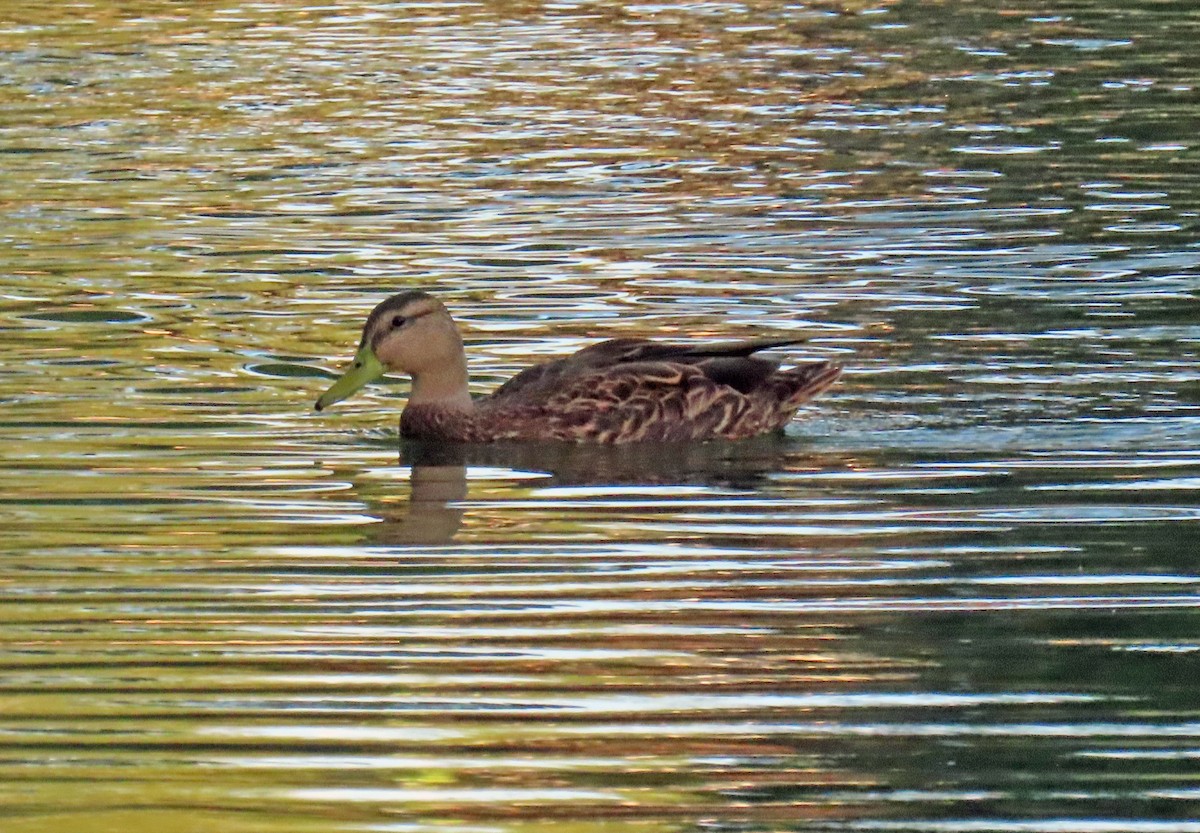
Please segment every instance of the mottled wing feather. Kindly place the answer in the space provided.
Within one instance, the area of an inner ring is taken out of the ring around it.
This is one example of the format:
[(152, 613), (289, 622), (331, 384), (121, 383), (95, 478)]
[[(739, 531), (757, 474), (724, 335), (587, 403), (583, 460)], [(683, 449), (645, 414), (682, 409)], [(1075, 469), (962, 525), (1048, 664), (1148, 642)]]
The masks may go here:
[(560, 439), (583, 440), (598, 442), (681, 441), (721, 435), (725, 426), (735, 423), (750, 405), (749, 399), (732, 388), (715, 383), (696, 366), (666, 362), (639, 362), (580, 377), (549, 398), (545, 404), (548, 425), (552, 434)]
[(623, 338), (609, 340), (586, 347), (567, 357), (527, 368), (503, 384), (491, 395), (491, 399), (527, 398), (534, 399), (544, 397), (577, 377), (585, 377), (601, 370), (642, 362), (666, 362), (698, 365), (712, 368), (708, 375), (743, 392), (747, 391), (777, 368), (777, 364), (750, 357), (754, 352), (798, 343), (804, 339), (757, 339), (715, 343), (683, 344), (636, 338)]
[[(409, 406), (402, 415), (401, 430), (405, 436), (454, 442), (476, 442), (559, 440), (578, 442), (617, 443), (644, 441), (687, 441), (714, 438), (740, 439), (783, 427), (802, 404), (833, 384), (841, 372), (840, 366), (822, 360), (780, 372), (776, 363), (749, 356), (765, 342), (737, 342), (704, 349), (712, 351), (698, 356), (687, 345), (667, 345), (635, 339), (624, 339), (596, 344), (570, 357), (525, 370), (490, 397), (481, 398), (474, 412), (445, 411), (432, 406)], [(630, 360), (631, 356), (662, 354), (664, 349), (674, 360)]]
[(518, 397), (535, 398), (555, 389), (570, 378), (590, 374), (598, 370), (632, 360), (647, 345), (654, 344), (648, 340), (631, 338), (609, 340), (588, 346), (567, 357), (526, 368), (507, 381), (491, 394), (491, 398), (498, 399)]

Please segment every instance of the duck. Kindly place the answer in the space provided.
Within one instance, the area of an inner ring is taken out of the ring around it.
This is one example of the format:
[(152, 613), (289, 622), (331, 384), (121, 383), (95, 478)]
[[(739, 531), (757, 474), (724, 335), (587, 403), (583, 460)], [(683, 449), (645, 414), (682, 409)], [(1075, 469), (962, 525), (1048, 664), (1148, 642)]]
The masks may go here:
[(406, 439), (453, 443), (539, 442), (550, 441), (608, 444), (737, 440), (784, 429), (803, 405), (834, 384), (843, 371), (839, 364), (821, 359), (781, 370), (781, 363), (754, 355), (760, 351), (798, 344), (803, 338), (764, 338), (713, 343), (681, 343), (629, 337), (615, 338), (587, 346), (573, 354), (526, 368), (483, 397), (471, 396), (467, 361), (460, 332), (447, 307), (431, 293), (413, 289), (385, 299), (368, 314), (355, 357), (343, 375), (319, 397), (314, 408), (321, 412), (393, 370), (411, 378), (411, 391), (400, 418), (400, 434)]

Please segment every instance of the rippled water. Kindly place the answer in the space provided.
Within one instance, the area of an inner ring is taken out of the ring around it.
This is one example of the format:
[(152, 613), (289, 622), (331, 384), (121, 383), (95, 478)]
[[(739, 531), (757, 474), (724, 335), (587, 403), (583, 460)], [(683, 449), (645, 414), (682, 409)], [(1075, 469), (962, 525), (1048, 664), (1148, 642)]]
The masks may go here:
[[(1199, 830), (1200, 407), (1194, 43), (1200, 21), (1190, 3), (524, 3), (218, 2), (199, 4), (81, 2), (0, 7), (0, 318), (6, 349), (1, 373), (0, 810), (3, 831), (825, 830), (1109, 833)], [(317, 416), (311, 402), (352, 350), (362, 317), (382, 296), (418, 285), (438, 292), (461, 320), (480, 393), (527, 364), (613, 334), (710, 338), (782, 332), (812, 336), (791, 358), (837, 357), (849, 371), (780, 438), (682, 448), (600, 450), (508, 447), (458, 454), (398, 445), (402, 379)]]

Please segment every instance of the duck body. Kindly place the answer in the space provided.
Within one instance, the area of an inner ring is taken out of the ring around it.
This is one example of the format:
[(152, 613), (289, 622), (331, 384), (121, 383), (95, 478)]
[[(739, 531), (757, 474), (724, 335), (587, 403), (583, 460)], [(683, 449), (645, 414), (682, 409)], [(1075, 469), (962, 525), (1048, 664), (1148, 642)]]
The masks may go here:
[(443, 304), (424, 292), (407, 292), (384, 301), (370, 315), (352, 368), (316, 403), (319, 411), (390, 369), (405, 371), (413, 378), (413, 391), (400, 419), (401, 434), (411, 439), (466, 443), (509, 441), (558, 441), (592, 443), (672, 442), (746, 438), (783, 428), (801, 406), (834, 383), (841, 374), (841, 367), (828, 361), (811, 362), (789, 369), (752, 354), (764, 349), (794, 344), (796, 340), (753, 340), (712, 344), (681, 344), (629, 338), (615, 339), (589, 346), (568, 357), (526, 368), (489, 395), (473, 399), (468, 393), (465, 357), (458, 331)]

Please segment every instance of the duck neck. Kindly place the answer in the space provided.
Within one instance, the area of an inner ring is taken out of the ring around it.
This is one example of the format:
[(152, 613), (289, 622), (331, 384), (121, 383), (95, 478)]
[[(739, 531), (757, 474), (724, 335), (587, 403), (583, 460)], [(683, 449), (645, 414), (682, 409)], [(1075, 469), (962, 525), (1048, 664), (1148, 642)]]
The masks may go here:
[(441, 409), (461, 411), (473, 411), (473, 401), (469, 392), (468, 375), (465, 356), (460, 355), (453, 361), (428, 372), (413, 374), (408, 404), (416, 406), (433, 406)]

